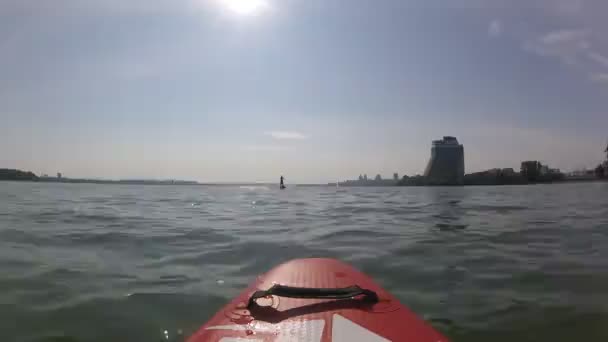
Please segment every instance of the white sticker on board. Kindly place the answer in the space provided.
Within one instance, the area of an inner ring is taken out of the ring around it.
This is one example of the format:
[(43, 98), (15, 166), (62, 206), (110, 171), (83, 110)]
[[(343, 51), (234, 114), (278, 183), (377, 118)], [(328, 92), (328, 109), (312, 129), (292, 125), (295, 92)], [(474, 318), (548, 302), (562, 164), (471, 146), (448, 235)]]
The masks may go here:
[[(247, 325), (235, 325), (237, 324), (212, 326), (206, 328), (206, 330), (241, 331), (251, 330), (255, 334), (262, 336), (266, 334), (270, 334), (275, 337), (274, 341), (279, 342), (321, 342), (323, 331), (325, 324), (325, 320), (300, 320), (298, 321), (289, 321), (276, 324), (272, 324), (264, 322), (255, 321)], [(256, 341), (256, 339), (236, 339), (232, 337), (225, 337), (219, 341), (224, 342)]]
[(281, 323), (279, 333), (275, 341), (280, 342), (320, 342), (322, 338), (323, 329), (325, 325), (325, 320), (303, 320), (299, 321)]
[(357, 324), (337, 314), (334, 314), (332, 320), (332, 342), (349, 342), (353, 341), (364, 342), (389, 342), (391, 341), (375, 333), (370, 331), (364, 327)]

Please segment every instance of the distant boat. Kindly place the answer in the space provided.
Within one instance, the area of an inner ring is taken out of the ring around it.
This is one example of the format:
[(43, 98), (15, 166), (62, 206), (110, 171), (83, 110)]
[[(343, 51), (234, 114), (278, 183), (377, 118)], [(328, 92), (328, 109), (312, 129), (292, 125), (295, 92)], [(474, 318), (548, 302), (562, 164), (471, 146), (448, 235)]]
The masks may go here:
[(284, 184), (284, 178), (282, 175), (280, 178), (280, 188), (281, 190), (285, 190), (286, 188), (286, 186)]

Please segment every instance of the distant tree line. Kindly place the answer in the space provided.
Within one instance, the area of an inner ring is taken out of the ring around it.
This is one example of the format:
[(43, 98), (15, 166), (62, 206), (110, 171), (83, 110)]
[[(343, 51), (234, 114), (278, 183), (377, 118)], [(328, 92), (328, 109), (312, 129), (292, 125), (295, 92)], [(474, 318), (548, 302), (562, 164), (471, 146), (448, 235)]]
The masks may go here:
[(32, 172), (13, 169), (0, 169), (0, 180), (5, 180), (28, 181), (36, 181), (40, 178), (33, 173)]
[(608, 178), (608, 162), (603, 165), (601, 164), (595, 169), (595, 173), (597, 177), (603, 179)]

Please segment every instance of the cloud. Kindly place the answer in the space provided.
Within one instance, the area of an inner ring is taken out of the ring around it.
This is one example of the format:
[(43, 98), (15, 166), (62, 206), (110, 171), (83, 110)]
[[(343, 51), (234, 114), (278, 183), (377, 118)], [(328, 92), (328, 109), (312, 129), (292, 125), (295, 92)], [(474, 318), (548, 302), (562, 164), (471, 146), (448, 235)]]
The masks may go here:
[(271, 131), (269, 132), (265, 132), (264, 134), (278, 140), (304, 140), (308, 138), (308, 137), (301, 133), (293, 131)]
[(595, 52), (592, 52), (588, 55), (590, 59), (607, 68), (608, 68), (608, 57), (606, 57), (600, 54)]
[(595, 74), (592, 74), (590, 77), (591, 80), (595, 82), (602, 83), (608, 83), (608, 73), (599, 73)]
[(545, 44), (552, 45), (563, 43), (566, 43), (583, 39), (588, 35), (588, 31), (584, 29), (572, 29), (570, 30), (564, 29), (561, 30), (553, 31), (541, 37), (541, 41)]
[(608, 83), (608, 57), (600, 53), (596, 46), (591, 44), (591, 30), (587, 29), (574, 29), (568, 30), (564, 29), (547, 33), (538, 37), (534, 41), (529, 41), (524, 44), (524, 49), (541, 56), (557, 58), (565, 64), (579, 67), (580, 70), (588, 74), (591, 81), (599, 83)]
[(497, 19), (495, 19), (489, 24), (488, 31), (488, 35), (491, 37), (497, 37), (503, 34), (503, 26), (501, 21)]
[(524, 50), (541, 56), (557, 58), (565, 64), (574, 65), (578, 64), (582, 56), (588, 54), (590, 47), (589, 39), (590, 31), (586, 29), (564, 29), (553, 31), (536, 37), (525, 42), (523, 46)]
[[(530, 5), (526, 10), (511, 14), (523, 24), (516, 27), (521, 31), (513, 33), (522, 43), (522, 47), (526, 52), (557, 61), (578, 72), (581, 78), (596, 82), (606, 83), (606, 76), (608, 72), (608, 40), (603, 33), (608, 29), (608, 25), (603, 15), (608, 9), (608, 1), (570, 0), (536, 0), (526, 2)], [(501, 17), (509, 14), (500, 13)]]

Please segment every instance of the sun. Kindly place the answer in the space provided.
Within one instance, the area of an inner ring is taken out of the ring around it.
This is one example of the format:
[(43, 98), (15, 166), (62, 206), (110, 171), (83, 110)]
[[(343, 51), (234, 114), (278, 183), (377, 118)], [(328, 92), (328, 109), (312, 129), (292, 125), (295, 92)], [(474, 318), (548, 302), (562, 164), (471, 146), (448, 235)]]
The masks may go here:
[(268, 7), (268, 2), (265, 0), (220, 0), (220, 3), (227, 9), (236, 14), (245, 16), (254, 15), (259, 13)]

